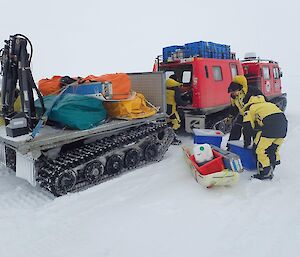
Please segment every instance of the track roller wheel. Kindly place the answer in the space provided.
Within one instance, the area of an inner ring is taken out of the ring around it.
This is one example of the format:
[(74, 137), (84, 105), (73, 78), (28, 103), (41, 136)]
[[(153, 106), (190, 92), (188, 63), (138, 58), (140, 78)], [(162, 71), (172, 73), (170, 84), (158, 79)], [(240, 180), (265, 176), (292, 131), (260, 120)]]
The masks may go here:
[(111, 175), (117, 173), (122, 170), (123, 166), (123, 160), (121, 156), (119, 155), (111, 155), (113, 156), (109, 157), (106, 163), (105, 170), (106, 170), (106, 174)]
[(58, 196), (63, 195), (71, 191), (75, 185), (77, 180), (76, 175), (76, 173), (72, 170), (66, 170), (61, 173), (55, 178), (54, 189), (54, 194)]
[(149, 146), (148, 144), (144, 150), (144, 154), (145, 158), (147, 161), (151, 161), (155, 159), (158, 155), (158, 145), (154, 143), (150, 143)]
[(124, 159), (124, 163), (125, 167), (129, 168), (133, 168), (134, 167), (139, 163), (140, 159), (140, 155), (138, 150), (136, 149), (130, 149), (130, 150), (126, 152)]
[(99, 161), (92, 161), (85, 166), (84, 171), (85, 178), (90, 182), (94, 182), (99, 180), (103, 174), (104, 172), (104, 165)]
[(163, 140), (166, 135), (165, 131), (164, 130), (160, 132), (157, 134), (157, 136), (159, 140)]

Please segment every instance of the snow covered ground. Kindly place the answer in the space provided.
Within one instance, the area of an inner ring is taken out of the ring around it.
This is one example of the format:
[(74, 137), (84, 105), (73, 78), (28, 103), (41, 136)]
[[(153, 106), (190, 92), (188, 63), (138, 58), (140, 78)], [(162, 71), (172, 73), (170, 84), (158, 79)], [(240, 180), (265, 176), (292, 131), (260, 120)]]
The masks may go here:
[[(300, 182), (298, 156), (300, 137), (300, 116), (298, 104), (300, 93), (295, 84), (289, 91), (289, 104), (287, 112), (289, 123), (289, 131), (287, 139), (282, 148), (282, 165), (276, 169), (273, 181), (261, 181), (249, 180), (252, 173), (247, 171), (241, 174), (239, 183), (232, 187), (205, 189), (195, 182), (183, 158), (180, 146), (171, 146), (165, 157), (161, 162), (139, 169), (115, 179), (84, 191), (57, 198), (39, 189), (34, 189), (26, 182), (16, 177), (3, 167), (0, 168), (0, 257), (95, 257), (167, 257), (199, 256), (226, 257), (294, 257), (299, 256), (300, 245)], [(192, 143), (192, 136), (182, 138), (185, 143)]]

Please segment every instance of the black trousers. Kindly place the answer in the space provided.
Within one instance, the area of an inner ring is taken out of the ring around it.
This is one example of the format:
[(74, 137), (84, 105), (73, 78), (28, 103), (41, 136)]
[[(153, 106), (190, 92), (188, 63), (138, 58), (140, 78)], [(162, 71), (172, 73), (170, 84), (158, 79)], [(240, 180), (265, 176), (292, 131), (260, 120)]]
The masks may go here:
[(239, 140), (242, 134), (242, 127), (243, 117), (242, 115), (238, 115), (238, 116), (235, 120), (231, 130), (230, 132), (229, 141), (232, 140)]

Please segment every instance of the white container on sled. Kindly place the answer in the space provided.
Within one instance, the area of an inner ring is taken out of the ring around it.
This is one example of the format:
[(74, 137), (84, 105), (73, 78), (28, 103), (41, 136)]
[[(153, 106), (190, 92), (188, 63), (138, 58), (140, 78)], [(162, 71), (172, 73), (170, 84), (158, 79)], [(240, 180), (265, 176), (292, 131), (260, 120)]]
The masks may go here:
[(197, 163), (203, 163), (212, 160), (214, 158), (211, 146), (210, 145), (205, 143), (206, 144), (194, 144), (193, 151), (194, 156)]

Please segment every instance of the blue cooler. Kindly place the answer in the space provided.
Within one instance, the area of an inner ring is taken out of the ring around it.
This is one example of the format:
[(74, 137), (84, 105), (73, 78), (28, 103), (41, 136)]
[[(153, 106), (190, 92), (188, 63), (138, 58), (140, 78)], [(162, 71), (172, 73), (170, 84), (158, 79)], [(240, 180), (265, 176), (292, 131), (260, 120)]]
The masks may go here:
[(222, 132), (218, 130), (204, 129), (193, 129), (194, 137), (194, 143), (197, 144), (203, 144), (205, 143), (214, 145), (218, 147), (220, 147), (221, 146), (222, 138), (224, 134)]
[(63, 93), (64, 94), (76, 94), (88, 96), (98, 97), (101, 99), (105, 98), (106, 99), (111, 99), (113, 94), (112, 85), (112, 83), (108, 82), (103, 82), (105, 83), (99, 82), (89, 82), (91, 83), (75, 84), (71, 84), (67, 87)]
[(257, 162), (255, 154), (253, 152), (252, 148), (248, 147), (249, 148), (244, 148), (243, 145), (243, 141), (235, 140), (231, 141), (228, 141), (229, 151), (239, 155), (240, 158), (242, 163), (243, 167), (248, 170), (256, 170), (257, 168)]

